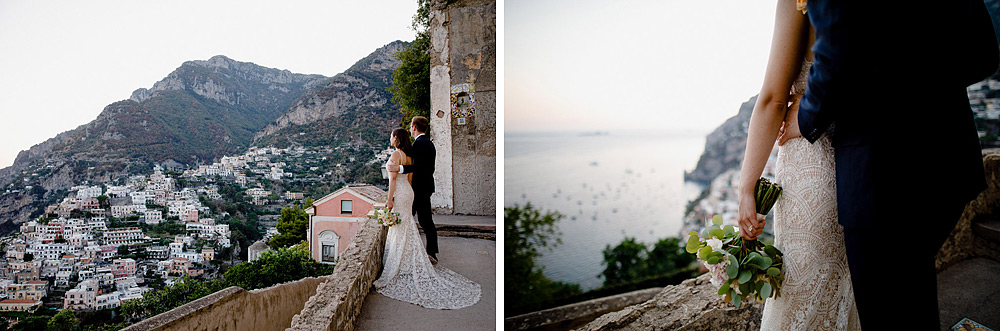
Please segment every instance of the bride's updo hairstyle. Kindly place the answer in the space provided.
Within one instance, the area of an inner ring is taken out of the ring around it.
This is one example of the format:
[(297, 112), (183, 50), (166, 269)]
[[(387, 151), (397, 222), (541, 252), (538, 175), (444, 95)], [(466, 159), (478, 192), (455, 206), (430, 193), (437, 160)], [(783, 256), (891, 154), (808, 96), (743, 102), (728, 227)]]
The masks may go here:
[(410, 133), (405, 129), (401, 128), (397, 128), (392, 131), (392, 135), (396, 137), (397, 143), (397, 148), (409, 156), (412, 149), (412, 144), (410, 138)]

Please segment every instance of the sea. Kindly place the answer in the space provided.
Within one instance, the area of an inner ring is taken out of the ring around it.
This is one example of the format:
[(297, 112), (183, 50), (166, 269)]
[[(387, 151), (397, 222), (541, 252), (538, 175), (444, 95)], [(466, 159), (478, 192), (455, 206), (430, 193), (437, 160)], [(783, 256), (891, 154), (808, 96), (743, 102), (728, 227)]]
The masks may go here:
[(544, 250), (536, 263), (544, 268), (543, 273), (552, 280), (579, 284), (584, 291), (603, 285), (603, 279), (598, 277), (604, 269), (602, 251), (609, 245), (613, 247), (627, 237), (634, 237), (641, 243), (651, 244), (662, 238), (679, 236), (687, 202), (697, 197), (704, 186), (682, 180), (684, 171), (693, 170), (704, 148), (705, 134), (675, 134), (659, 132), (612, 131), (608, 132), (514, 132), (504, 134), (504, 207), (523, 206), (530, 202), (537, 210), (557, 212), (565, 216), (556, 224), (562, 243), (548, 251)]

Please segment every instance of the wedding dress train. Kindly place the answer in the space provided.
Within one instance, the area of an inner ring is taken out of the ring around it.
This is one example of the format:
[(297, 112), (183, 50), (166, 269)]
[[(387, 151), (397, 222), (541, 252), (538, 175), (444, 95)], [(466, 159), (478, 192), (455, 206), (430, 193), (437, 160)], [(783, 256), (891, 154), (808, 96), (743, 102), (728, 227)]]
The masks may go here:
[(412, 188), (404, 175), (400, 176), (396, 181), (393, 211), (398, 212), (402, 220), (400, 224), (389, 227), (384, 254), (382, 275), (373, 283), (377, 292), (388, 297), (433, 309), (457, 309), (473, 305), (479, 301), (481, 294), (480, 285), (453, 271), (438, 265), (431, 264), (419, 236), (415, 220), (411, 212), (414, 195)]

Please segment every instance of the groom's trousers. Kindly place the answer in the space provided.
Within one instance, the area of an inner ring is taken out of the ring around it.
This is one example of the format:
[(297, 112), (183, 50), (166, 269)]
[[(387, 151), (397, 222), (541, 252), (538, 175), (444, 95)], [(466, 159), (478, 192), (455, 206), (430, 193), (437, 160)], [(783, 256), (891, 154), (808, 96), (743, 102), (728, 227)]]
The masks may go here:
[(891, 218), (890, 226), (862, 230), (849, 228), (843, 229), (853, 288), (860, 321), (864, 330), (940, 330), (940, 326), (935, 258), (938, 251), (953, 230), (968, 201), (954, 201), (945, 203), (925, 203), (895, 204), (899, 208), (885, 211), (882, 216)]
[(426, 237), (426, 249), (427, 253), (433, 255), (438, 253), (438, 241), (436, 228), (432, 219), (431, 192), (425, 193), (415, 193), (413, 205), (413, 213), (417, 216), (417, 220), (424, 232)]

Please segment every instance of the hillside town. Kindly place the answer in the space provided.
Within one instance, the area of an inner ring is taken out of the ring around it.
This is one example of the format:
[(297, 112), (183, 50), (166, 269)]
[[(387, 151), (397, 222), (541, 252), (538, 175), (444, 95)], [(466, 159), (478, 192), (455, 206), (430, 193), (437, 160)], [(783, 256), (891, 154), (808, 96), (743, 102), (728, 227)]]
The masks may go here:
[[(134, 175), (106, 185), (81, 185), (72, 187), (61, 202), (47, 206), (41, 216), (20, 226), (19, 231), (0, 240), (0, 291), (0, 312), (32, 312), (40, 306), (55, 308), (93, 311), (120, 307), (124, 302), (141, 298), (145, 293), (173, 283), (183, 277), (219, 278), (220, 266), (239, 264), (241, 250), (230, 227), (235, 217), (219, 206), (225, 204), (243, 204), (268, 210), (276, 210), (307, 198), (305, 192), (273, 191), (264, 184), (293, 178), (308, 179), (312, 172), (319, 179), (337, 176), (336, 169), (342, 164), (333, 164), (334, 169), (323, 173), (319, 163), (328, 163), (323, 153), (301, 147), (281, 149), (252, 147), (242, 155), (223, 157), (217, 162), (178, 172), (156, 165), (150, 175)], [(263, 222), (260, 228), (252, 229), (264, 235), (255, 246), (260, 246), (278, 232), (271, 223)], [(374, 151), (365, 165), (379, 164), (388, 158), (389, 151)], [(236, 192), (243, 201), (229, 201), (220, 191), (220, 187), (238, 187)]]

